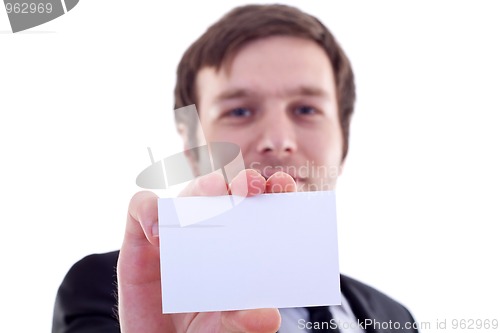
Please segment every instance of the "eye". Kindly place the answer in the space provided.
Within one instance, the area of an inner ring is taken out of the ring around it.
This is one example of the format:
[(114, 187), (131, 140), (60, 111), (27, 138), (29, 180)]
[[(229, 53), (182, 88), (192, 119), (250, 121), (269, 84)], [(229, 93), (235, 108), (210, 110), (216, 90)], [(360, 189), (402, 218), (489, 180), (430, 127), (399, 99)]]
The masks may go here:
[(247, 108), (235, 108), (231, 110), (226, 114), (226, 115), (230, 117), (243, 118), (248, 117), (252, 115), (252, 112)]
[(317, 109), (313, 108), (315, 107), (305, 106), (299, 106), (294, 109), (294, 114), (299, 115), (313, 115), (318, 113)]

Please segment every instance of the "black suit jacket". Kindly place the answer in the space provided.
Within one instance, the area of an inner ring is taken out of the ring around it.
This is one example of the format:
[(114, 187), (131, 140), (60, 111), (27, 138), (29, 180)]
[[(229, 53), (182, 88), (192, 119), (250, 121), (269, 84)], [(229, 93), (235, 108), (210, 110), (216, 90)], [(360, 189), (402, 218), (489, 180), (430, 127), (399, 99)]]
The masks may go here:
[[(117, 291), (116, 268), (119, 251), (90, 255), (79, 261), (69, 270), (60, 287), (57, 294), (54, 311), (52, 333), (119, 333), (120, 331), (117, 313)], [(341, 285), (341, 291), (348, 301), (356, 317), (368, 333), (396, 332), (401, 333), (411, 333), (418, 332), (416, 328), (403, 329), (407, 323), (414, 323), (414, 319), (406, 308), (392, 299), (376, 290), (351, 278), (341, 275), (340, 281)], [(384, 329), (382, 324), (391, 322), (393, 328), (400, 324), (401, 328), (396, 330)], [(366, 326), (370, 319), (379, 323), (380, 328), (373, 325)]]

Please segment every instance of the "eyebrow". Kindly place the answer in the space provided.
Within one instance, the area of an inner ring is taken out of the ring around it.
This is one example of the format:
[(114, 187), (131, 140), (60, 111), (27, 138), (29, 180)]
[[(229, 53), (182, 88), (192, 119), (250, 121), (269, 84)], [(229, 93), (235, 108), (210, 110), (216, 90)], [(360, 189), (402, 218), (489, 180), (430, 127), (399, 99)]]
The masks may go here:
[[(321, 97), (325, 97), (329, 95), (325, 90), (317, 87), (309, 86), (300, 86), (300, 87), (284, 91), (282, 95), (291, 97), (292, 96), (304, 96)], [(216, 98), (216, 102), (221, 102), (227, 100), (244, 98), (257, 96), (260, 94), (255, 91), (251, 89), (239, 88), (233, 88), (235, 89), (230, 89), (219, 94)]]

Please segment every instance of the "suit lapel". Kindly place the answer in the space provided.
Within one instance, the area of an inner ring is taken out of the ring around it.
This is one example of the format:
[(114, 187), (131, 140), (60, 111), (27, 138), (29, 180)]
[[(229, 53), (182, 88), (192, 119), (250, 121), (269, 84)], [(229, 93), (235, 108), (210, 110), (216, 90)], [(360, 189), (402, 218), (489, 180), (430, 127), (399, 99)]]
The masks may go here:
[[(348, 301), (351, 308), (357, 320), (364, 323), (368, 319), (374, 319), (378, 317), (376, 313), (376, 309), (374, 309), (370, 301), (371, 295), (358, 289), (355, 284), (352, 283), (350, 278), (340, 275), (340, 281), (341, 291), (342, 293)], [(372, 326), (364, 328), (367, 333), (380, 333), (380, 331), (375, 329)]]

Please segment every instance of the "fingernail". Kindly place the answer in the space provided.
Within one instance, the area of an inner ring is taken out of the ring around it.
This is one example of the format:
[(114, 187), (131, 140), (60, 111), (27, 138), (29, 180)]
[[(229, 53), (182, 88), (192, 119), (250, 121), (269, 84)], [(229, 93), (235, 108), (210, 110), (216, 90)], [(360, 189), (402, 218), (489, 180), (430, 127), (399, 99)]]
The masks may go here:
[(155, 222), (154, 222), (151, 229), (152, 235), (154, 237), (158, 237), (159, 235), (159, 226), (157, 221)]

